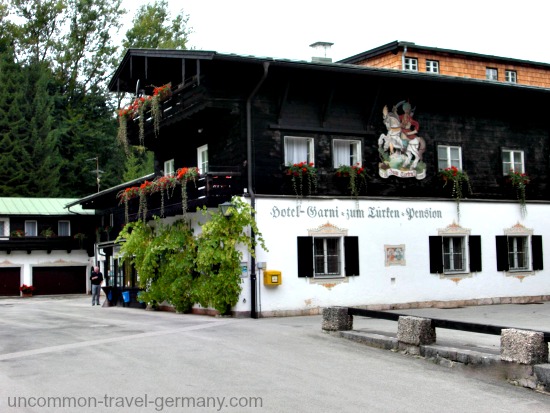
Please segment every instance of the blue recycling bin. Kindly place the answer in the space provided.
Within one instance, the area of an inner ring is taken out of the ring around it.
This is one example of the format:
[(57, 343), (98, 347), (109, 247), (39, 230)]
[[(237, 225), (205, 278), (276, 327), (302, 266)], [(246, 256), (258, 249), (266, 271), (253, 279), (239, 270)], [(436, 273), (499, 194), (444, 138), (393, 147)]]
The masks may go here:
[(130, 302), (130, 291), (122, 291), (122, 295), (124, 303), (125, 304), (131, 303)]

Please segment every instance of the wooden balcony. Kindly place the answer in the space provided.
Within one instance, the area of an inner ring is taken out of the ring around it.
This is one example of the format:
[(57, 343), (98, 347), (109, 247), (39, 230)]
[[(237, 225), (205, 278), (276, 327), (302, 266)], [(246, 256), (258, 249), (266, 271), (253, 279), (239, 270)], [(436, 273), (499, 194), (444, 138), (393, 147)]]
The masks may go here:
[[(210, 172), (201, 174), (195, 182), (188, 182), (186, 186), (187, 206), (187, 212), (196, 212), (196, 209), (204, 206), (213, 208), (224, 202), (228, 201), (235, 195), (242, 195), (244, 191), (244, 184), (240, 168), (236, 167), (210, 166)], [(151, 219), (155, 216), (166, 217), (183, 214), (182, 195), (181, 187), (177, 186), (173, 191), (169, 189), (168, 193), (155, 193), (147, 196), (147, 219)], [(128, 210), (128, 218), (130, 222), (144, 217), (138, 217), (139, 203), (139, 199), (135, 198), (129, 201)]]
[(82, 240), (77, 240), (70, 236), (62, 237), (23, 236), (25, 237), (0, 237), (0, 251), (5, 251), (8, 255), (13, 251), (26, 251), (28, 255), (33, 251), (46, 251), (48, 254), (55, 250), (66, 251), (68, 254), (74, 250), (87, 250), (89, 256), (91, 251), (93, 256), (93, 245), (88, 239)]

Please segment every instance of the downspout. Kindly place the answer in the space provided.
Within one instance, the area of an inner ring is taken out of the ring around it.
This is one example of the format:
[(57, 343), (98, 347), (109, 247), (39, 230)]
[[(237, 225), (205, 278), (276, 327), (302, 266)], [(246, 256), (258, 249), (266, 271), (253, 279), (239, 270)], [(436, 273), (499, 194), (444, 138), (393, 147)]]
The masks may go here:
[(404, 47), (402, 55), (402, 69), (404, 72), (405, 68), (405, 56), (407, 52), (407, 45), (404, 45)]
[[(252, 210), (255, 210), (255, 197), (254, 186), (252, 181), (253, 177), (254, 164), (253, 157), (253, 138), (252, 134), (251, 107), (251, 102), (264, 82), (268, 74), (269, 62), (264, 62), (263, 65), (264, 72), (262, 77), (246, 101), (246, 112), (247, 156), (247, 170), (248, 192), (250, 194), (251, 206)], [(254, 254), (251, 258), (251, 270), (250, 274), (251, 288), (251, 312), (250, 314), (251, 318), (259, 318), (256, 309), (257, 305), (256, 278), (256, 268), (255, 249), (256, 249), (255, 234), (252, 229), (250, 236), (253, 247)], [(254, 214), (252, 218), (254, 219)]]

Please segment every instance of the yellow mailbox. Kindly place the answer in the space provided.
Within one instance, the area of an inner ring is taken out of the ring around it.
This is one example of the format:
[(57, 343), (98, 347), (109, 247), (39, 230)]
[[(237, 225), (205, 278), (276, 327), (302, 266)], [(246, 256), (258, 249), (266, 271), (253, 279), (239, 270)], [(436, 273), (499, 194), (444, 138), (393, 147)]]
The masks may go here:
[(264, 285), (269, 286), (274, 286), (281, 285), (282, 281), (282, 278), (281, 271), (271, 270), (265, 270), (263, 280), (264, 278)]

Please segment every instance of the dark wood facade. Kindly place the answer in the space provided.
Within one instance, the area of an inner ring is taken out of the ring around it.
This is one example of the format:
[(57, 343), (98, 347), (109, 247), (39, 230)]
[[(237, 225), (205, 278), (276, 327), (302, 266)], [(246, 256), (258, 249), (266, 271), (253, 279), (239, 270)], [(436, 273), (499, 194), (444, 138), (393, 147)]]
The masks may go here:
[[(220, 171), (241, 171), (241, 184), (234, 186), (232, 191), (239, 195), (245, 187), (257, 194), (293, 195), (285, 170), (283, 140), (286, 135), (314, 138), (315, 160), (319, 178), (316, 195), (333, 197), (347, 195), (346, 189), (336, 180), (332, 160), (332, 139), (352, 139), (361, 141), (363, 165), (368, 173), (367, 197), (418, 197), (433, 198), (450, 197), (449, 188), (444, 188), (437, 168), (437, 145), (454, 145), (462, 147), (462, 167), (469, 175), (473, 192), (468, 198), (514, 200), (516, 195), (502, 174), (502, 148), (524, 151), (525, 171), (532, 178), (527, 190), (528, 201), (549, 201), (548, 180), (550, 127), (542, 112), (550, 93), (550, 89), (365, 67), (348, 64), (313, 63), (224, 55), (211, 52), (140, 50), (133, 49), (128, 52), (110, 84), (110, 91), (136, 92), (136, 85), (157, 86), (171, 82), (174, 95), (163, 103), (163, 116), (158, 137), (154, 135), (151, 121), (146, 121), (144, 145), (155, 152), (158, 174), (164, 161), (174, 158), (175, 168), (197, 165), (196, 147), (207, 144), (210, 164)], [(426, 178), (418, 179), (379, 176), (378, 137), (386, 131), (382, 116), (382, 108), (407, 99), (416, 109), (415, 117), (420, 123), (419, 135), (427, 142), (423, 157), (426, 167)], [(130, 144), (138, 144), (138, 120), (133, 120), (128, 129)], [(108, 195), (112, 208), (116, 204), (112, 192)], [(146, 94), (153, 89), (145, 87)]]

